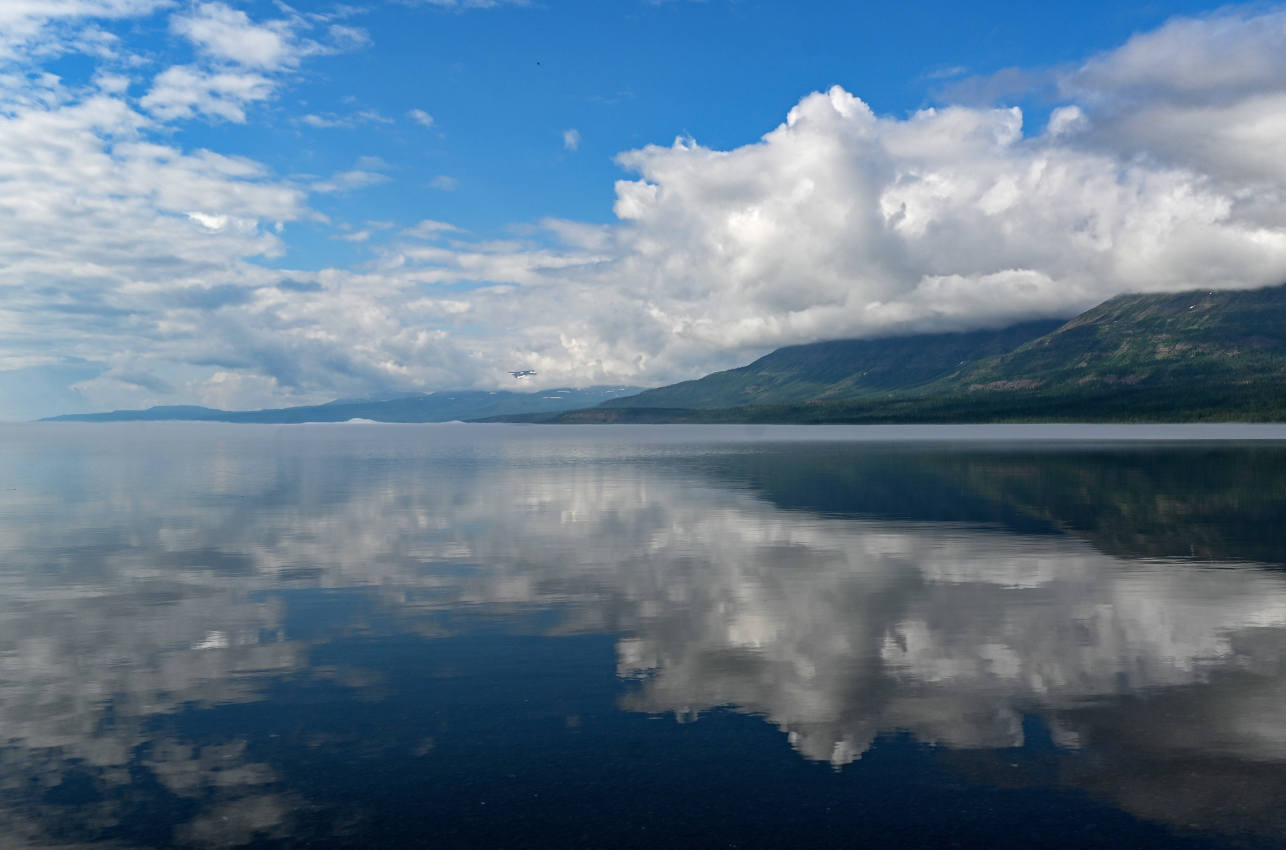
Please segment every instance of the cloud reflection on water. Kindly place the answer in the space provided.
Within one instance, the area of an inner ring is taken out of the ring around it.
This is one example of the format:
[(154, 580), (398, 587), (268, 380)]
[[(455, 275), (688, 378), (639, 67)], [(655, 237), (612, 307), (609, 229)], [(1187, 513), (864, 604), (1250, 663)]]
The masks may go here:
[[(326, 681), (378, 700), (386, 683), (377, 669), (317, 664), (313, 652), (345, 635), (467, 634), (466, 612), (530, 631), (529, 613), (545, 612), (539, 634), (614, 634), (622, 709), (692, 720), (719, 706), (758, 716), (779, 728), (802, 757), (842, 767), (862, 757), (880, 736), (901, 732), (955, 751), (1019, 748), (1037, 716), (1066, 760), (1061, 779), (1158, 820), (1220, 822), (1236, 786), (1225, 775), (1285, 761), (1286, 573), (1239, 559), (1132, 558), (1103, 552), (1082, 536), (938, 519), (940, 501), (892, 517), (800, 510), (773, 490), (782, 480), (764, 472), (764, 455), (785, 457), (793, 479), (824, 481), (837, 465), (859, 470), (865, 486), (880, 474), (882, 450), (850, 446), (806, 453), (776, 445), (715, 447), (542, 440), (523, 434), (478, 441), (461, 431), (398, 429), (154, 429), (128, 430), (27, 432), (0, 463), (17, 487), (0, 493), (0, 714), (7, 742), (0, 756), (1, 827), (40, 843), (43, 802), (77, 775), (94, 787), (75, 815), (92, 835), (122, 816), (141, 769), (193, 809), (178, 834), (191, 845), (234, 846), (256, 836), (288, 835), (307, 803), (274, 766), (235, 746), (198, 746), (163, 722), (180, 712), (267, 701), (272, 683)], [(1005, 454), (915, 450), (898, 461), (918, 487), (935, 474), (949, 501), (1004, 499)], [(290, 592), (358, 594), (370, 604), (303, 630), (289, 625)], [(1286, 827), (1273, 811), (1286, 787), (1280, 777), (1237, 799), (1243, 821), (1272, 831)], [(1156, 767), (1181, 762), (1192, 776), (1225, 776), (1213, 789), (1193, 781), (1182, 807), (1157, 802), (1173, 781)], [(1085, 491), (1111, 505), (1166, 502), (1137, 481), (1121, 491)], [(1192, 467), (1194, 455), (1178, 448), (1150, 465), (1162, 481), (1166, 465)], [(1025, 474), (1041, 476), (1069, 458), (1023, 458)], [(1081, 758), (1082, 751), (1112, 761), (1112, 783)], [(1100, 458), (1072, 457), (1091, 484)], [(1197, 493), (1205, 506), (1221, 494)]]

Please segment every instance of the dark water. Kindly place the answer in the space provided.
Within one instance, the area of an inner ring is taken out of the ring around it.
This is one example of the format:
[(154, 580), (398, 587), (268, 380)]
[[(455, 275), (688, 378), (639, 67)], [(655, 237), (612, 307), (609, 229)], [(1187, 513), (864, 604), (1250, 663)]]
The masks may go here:
[(1286, 440), (1173, 440), (1212, 432), (1053, 429), (1038, 433), (1093, 442), (1025, 441), (1030, 431), (954, 430), (397, 426), (3, 426), (0, 437), (0, 847), (853, 847), (1266, 847), (1286, 844)]

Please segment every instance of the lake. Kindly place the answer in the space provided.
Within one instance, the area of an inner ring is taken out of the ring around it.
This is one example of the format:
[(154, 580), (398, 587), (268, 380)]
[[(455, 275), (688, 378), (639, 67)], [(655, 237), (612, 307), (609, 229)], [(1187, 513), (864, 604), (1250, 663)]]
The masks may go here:
[(1286, 845), (1286, 428), (1245, 426), (816, 428), (716, 426), (239, 425), (232, 424), (0, 425), (0, 834), (8, 847), (1269, 847)]

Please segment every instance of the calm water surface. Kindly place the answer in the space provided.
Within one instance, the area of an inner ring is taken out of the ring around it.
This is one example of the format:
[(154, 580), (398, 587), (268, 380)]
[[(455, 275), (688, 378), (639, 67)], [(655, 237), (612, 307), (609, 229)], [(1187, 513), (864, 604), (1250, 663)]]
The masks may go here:
[(270, 426), (134, 424), (0, 426), (0, 847), (824, 847), (1268, 847), (1286, 844), (1286, 439), (1282, 429), (750, 429), (734, 427)]

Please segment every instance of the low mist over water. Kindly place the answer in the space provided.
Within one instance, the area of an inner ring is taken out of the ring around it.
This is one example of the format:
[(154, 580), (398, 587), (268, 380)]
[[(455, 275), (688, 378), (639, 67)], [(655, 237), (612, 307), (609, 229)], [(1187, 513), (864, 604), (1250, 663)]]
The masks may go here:
[(1271, 429), (814, 429), (132, 424), (0, 426), (0, 829), (8, 847), (745, 846), (1279, 846), (1286, 837), (1286, 439)]

